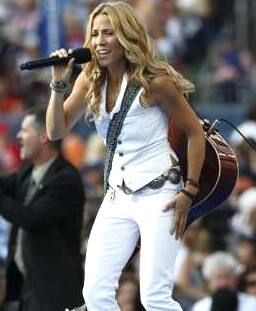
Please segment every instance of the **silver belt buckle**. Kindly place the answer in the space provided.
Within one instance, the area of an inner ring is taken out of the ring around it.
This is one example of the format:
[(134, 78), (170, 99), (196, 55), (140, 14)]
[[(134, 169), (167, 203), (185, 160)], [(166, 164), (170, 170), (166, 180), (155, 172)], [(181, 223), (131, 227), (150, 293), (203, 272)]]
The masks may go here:
[(172, 183), (175, 184), (179, 184), (181, 180), (181, 172), (179, 169), (175, 168), (171, 168), (167, 171), (167, 175), (164, 175), (164, 174), (156, 178), (150, 182), (147, 186), (151, 189), (160, 189), (164, 185), (166, 180), (168, 180)]
[(180, 170), (176, 168), (170, 168), (167, 173), (167, 178), (171, 183), (175, 184), (179, 184), (181, 181), (181, 179), (182, 175)]
[(163, 175), (160, 176), (151, 181), (147, 186), (151, 189), (159, 189), (159, 188), (163, 187), (163, 186), (165, 182), (165, 176)]

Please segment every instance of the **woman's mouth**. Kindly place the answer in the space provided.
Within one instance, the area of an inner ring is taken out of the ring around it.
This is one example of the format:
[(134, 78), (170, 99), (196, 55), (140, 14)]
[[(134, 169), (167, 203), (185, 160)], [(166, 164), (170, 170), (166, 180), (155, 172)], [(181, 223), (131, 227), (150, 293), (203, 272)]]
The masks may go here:
[(110, 51), (108, 50), (101, 50), (97, 52), (98, 57), (103, 58), (110, 54)]

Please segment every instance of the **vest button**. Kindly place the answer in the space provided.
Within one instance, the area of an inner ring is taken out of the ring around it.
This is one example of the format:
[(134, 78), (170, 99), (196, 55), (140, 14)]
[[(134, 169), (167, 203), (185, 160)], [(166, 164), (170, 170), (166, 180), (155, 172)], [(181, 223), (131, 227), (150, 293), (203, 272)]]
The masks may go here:
[(119, 156), (121, 157), (125, 154), (123, 152), (119, 152)]
[(124, 171), (125, 169), (125, 167), (123, 166), (121, 166), (121, 170)]
[(120, 139), (116, 142), (118, 142), (118, 144), (122, 144), (122, 141)]

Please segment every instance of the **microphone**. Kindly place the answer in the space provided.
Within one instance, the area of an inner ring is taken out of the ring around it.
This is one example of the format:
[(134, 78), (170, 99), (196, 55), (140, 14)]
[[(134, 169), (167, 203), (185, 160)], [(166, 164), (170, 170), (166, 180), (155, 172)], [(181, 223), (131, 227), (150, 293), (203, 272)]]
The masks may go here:
[(66, 57), (53, 56), (51, 57), (38, 59), (36, 60), (27, 62), (20, 65), (20, 70), (29, 70), (33, 69), (42, 68), (54, 65), (64, 65), (68, 63), (70, 59), (74, 58), (75, 59), (74, 63), (78, 64), (82, 64), (90, 61), (91, 59), (91, 54), (90, 49), (86, 48), (77, 48), (79, 49), (74, 49), (72, 53), (71, 53)]

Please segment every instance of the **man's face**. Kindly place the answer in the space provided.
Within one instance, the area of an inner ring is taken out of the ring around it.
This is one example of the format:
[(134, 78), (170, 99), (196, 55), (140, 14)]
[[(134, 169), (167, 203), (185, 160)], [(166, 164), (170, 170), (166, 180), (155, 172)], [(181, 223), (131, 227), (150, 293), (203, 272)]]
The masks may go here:
[(35, 128), (35, 116), (33, 115), (27, 115), (23, 120), (21, 127), (17, 135), (17, 137), (19, 140), (21, 147), (21, 157), (23, 160), (28, 159), (34, 160), (39, 156), (41, 149), (42, 144), (40, 139), (40, 135), (39, 131)]
[(209, 287), (212, 293), (219, 289), (223, 288), (227, 288), (231, 290), (235, 290), (237, 286), (237, 278), (233, 271), (223, 270), (225, 269), (220, 269), (214, 273), (211, 277), (209, 281)]

